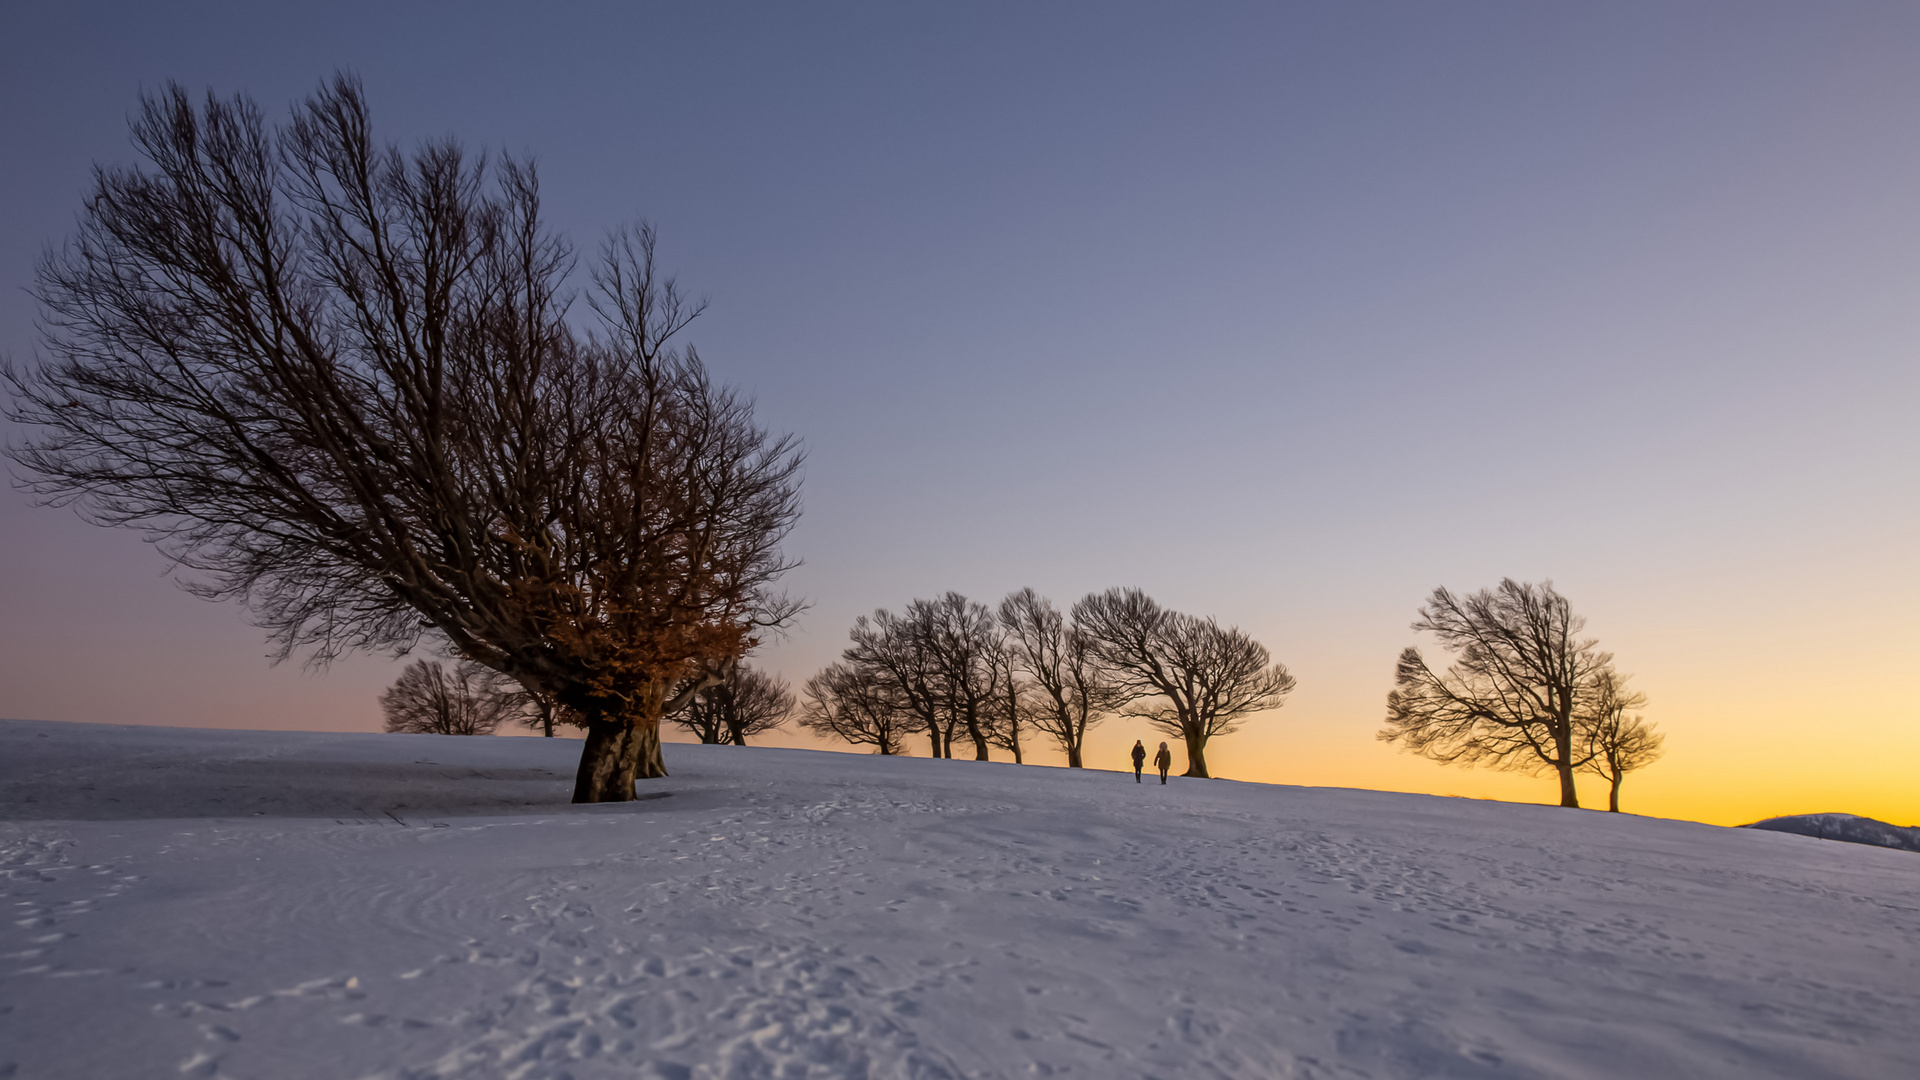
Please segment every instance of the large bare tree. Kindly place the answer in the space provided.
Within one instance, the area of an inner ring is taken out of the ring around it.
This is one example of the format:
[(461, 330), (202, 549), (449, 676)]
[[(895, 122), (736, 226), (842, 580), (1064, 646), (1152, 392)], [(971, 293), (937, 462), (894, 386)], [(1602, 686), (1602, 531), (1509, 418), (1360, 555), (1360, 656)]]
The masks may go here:
[(1455, 658), (1445, 672), (1434, 671), (1416, 646), (1403, 650), (1396, 668), (1396, 688), (1389, 694), (1387, 724), (1378, 737), (1443, 763), (1480, 764), (1531, 772), (1553, 771), (1559, 781), (1561, 806), (1579, 806), (1573, 775), (1599, 752), (1582, 733), (1597, 718), (1613, 680), (1611, 655), (1599, 650), (1595, 640), (1579, 636), (1586, 623), (1548, 581), (1537, 585), (1504, 579), (1497, 588), (1461, 596), (1439, 587), (1430, 595), (1412, 629), (1432, 633)]
[(1082, 768), (1086, 732), (1117, 706), (1112, 682), (1093, 654), (1092, 640), (1078, 627), (1070, 624), (1050, 602), (1028, 587), (1003, 598), (997, 612), (1017, 666), (1032, 680), (1034, 701), (1029, 714), (1031, 725), (1054, 740), (1066, 755), (1068, 767)]
[(795, 708), (794, 696), (784, 679), (741, 663), (733, 665), (719, 681), (701, 680), (709, 683), (692, 694), (670, 717), (674, 722), (699, 737), (702, 743), (747, 746), (747, 738), (780, 728)]
[(1205, 751), (1209, 739), (1236, 731), (1250, 714), (1278, 708), (1296, 683), (1283, 664), (1272, 663), (1267, 649), (1235, 627), (1222, 628), (1214, 621), (1163, 609), (1140, 590), (1117, 588), (1083, 598), (1072, 610), (1072, 621), (1088, 636), (1094, 656), (1106, 668), (1116, 693), (1129, 703), (1124, 712), (1148, 720), (1155, 728), (1184, 741), (1190, 762), (1185, 777), (1209, 777)]
[(209, 598), (242, 597), (285, 655), (301, 649), (321, 663), (347, 649), (407, 649), (424, 634), (554, 700), (587, 729), (574, 800), (631, 800), (636, 776), (664, 775), (657, 729), (676, 687), (696, 686), (747, 651), (761, 628), (794, 612), (767, 590), (788, 564), (777, 547), (798, 516), (798, 446), (755, 425), (749, 401), (711, 382), (695, 351), (672, 343), (699, 309), (656, 273), (651, 230), (616, 233), (596, 260), (589, 297), (600, 327), (585, 333), (570, 322), (572, 247), (541, 222), (538, 179), (530, 163), (476, 158), (448, 139), (406, 153), (374, 141), (360, 86), (338, 76), (273, 128), (250, 100), (209, 98), (197, 108), (177, 85), (143, 100), (131, 131), (146, 168), (99, 168), (76, 235), (39, 268), (45, 352), (33, 365), (5, 367), (26, 441), (10, 450), (45, 501), (76, 504), (94, 522), (142, 528)]

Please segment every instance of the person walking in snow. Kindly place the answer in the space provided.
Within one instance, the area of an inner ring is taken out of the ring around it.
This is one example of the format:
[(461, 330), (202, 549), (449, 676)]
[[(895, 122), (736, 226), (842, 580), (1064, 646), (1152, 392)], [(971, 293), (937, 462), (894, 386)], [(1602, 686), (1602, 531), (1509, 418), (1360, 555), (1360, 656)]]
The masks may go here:
[(1142, 741), (1136, 739), (1136, 743), (1131, 752), (1131, 756), (1136, 776), (1136, 783), (1141, 782), (1141, 774), (1147, 755)]
[(1159, 772), (1161, 784), (1165, 785), (1172, 760), (1171, 754), (1167, 742), (1160, 742), (1158, 753), (1154, 756), (1154, 763)]

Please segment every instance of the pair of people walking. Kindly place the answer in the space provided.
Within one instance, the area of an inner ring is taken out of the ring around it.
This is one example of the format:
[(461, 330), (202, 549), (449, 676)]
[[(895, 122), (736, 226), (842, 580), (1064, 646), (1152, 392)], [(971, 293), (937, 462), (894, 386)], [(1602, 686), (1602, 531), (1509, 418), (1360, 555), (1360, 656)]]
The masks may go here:
[[(1158, 753), (1153, 757), (1153, 763), (1158, 770), (1161, 784), (1166, 784), (1168, 773), (1172, 762), (1172, 758), (1167, 742), (1160, 742)], [(1136, 783), (1141, 782), (1142, 769), (1147, 757), (1147, 753), (1142, 741), (1137, 740), (1131, 753), (1136, 775)]]

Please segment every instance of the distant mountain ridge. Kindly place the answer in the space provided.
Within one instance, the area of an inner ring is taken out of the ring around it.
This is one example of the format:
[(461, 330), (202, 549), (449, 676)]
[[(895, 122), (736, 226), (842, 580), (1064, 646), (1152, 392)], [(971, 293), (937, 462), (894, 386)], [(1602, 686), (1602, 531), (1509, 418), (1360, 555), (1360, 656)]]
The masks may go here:
[(1824, 839), (1920, 852), (1920, 827), (1904, 827), (1861, 816), (1841, 813), (1821, 813), (1777, 817), (1742, 826), (1746, 828), (1793, 833)]

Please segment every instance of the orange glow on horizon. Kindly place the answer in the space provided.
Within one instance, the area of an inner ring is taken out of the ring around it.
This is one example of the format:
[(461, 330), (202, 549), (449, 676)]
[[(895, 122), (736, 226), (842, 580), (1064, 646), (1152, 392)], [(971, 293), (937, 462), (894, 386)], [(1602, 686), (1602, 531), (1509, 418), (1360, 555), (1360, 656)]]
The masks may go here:
[[(1920, 824), (1920, 786), (1913, 782), (1912, 763), (1920, 758), (1920, 717), (1911, 706), (1897, 708), (1861, 693), (1859, 700), (1830, 702), (1833, 719), (1804, 719), (1791, 707), (1732, 702), (1719, 714), (1669, 715), (1656, 707), (1648, 713), (1668, 735), (1665, 757), (1626, 780), (1622, 790), (1622, 812), (1732, 826), (1784, 815), (1824, 812), (1852, 813), (1900, 825)], [(1216, 777), (1255, 782), (1318, 787), (1343, 787), (1550, 805), (1557, 802), (1558, 788), (1551, 775), (1441, 765), (1374, 740), (1379, 717), (1323, 713), (1310, 698), (1250, 719), (1240, 732), (1210, 742), (1207, 759)], [(1176, 773), (1186, 766), (1181, 744), (1139, 721), (1115, 717), (1089, 735), (1086, 759), (1090, 768), (1128, 771), (1127, 753), (1136, 737), (1153, 747), (1164, 738), (1175, 748)], [(1582, 808), (1606, 811), (1608, 787), (1603, 778), (1583, 773), (1577, 782)], [(1063, 766), (1063, 754), (1036, 741), (1024, 753), (1029, 764)], [(761, 741), (765, 744), (838, 749), (793, 730)], [(923, 757), (926, 748), (910, 740), (908, 752)], [(993, 760), (1011, 760), (1010, 754), (995, 750)]]

